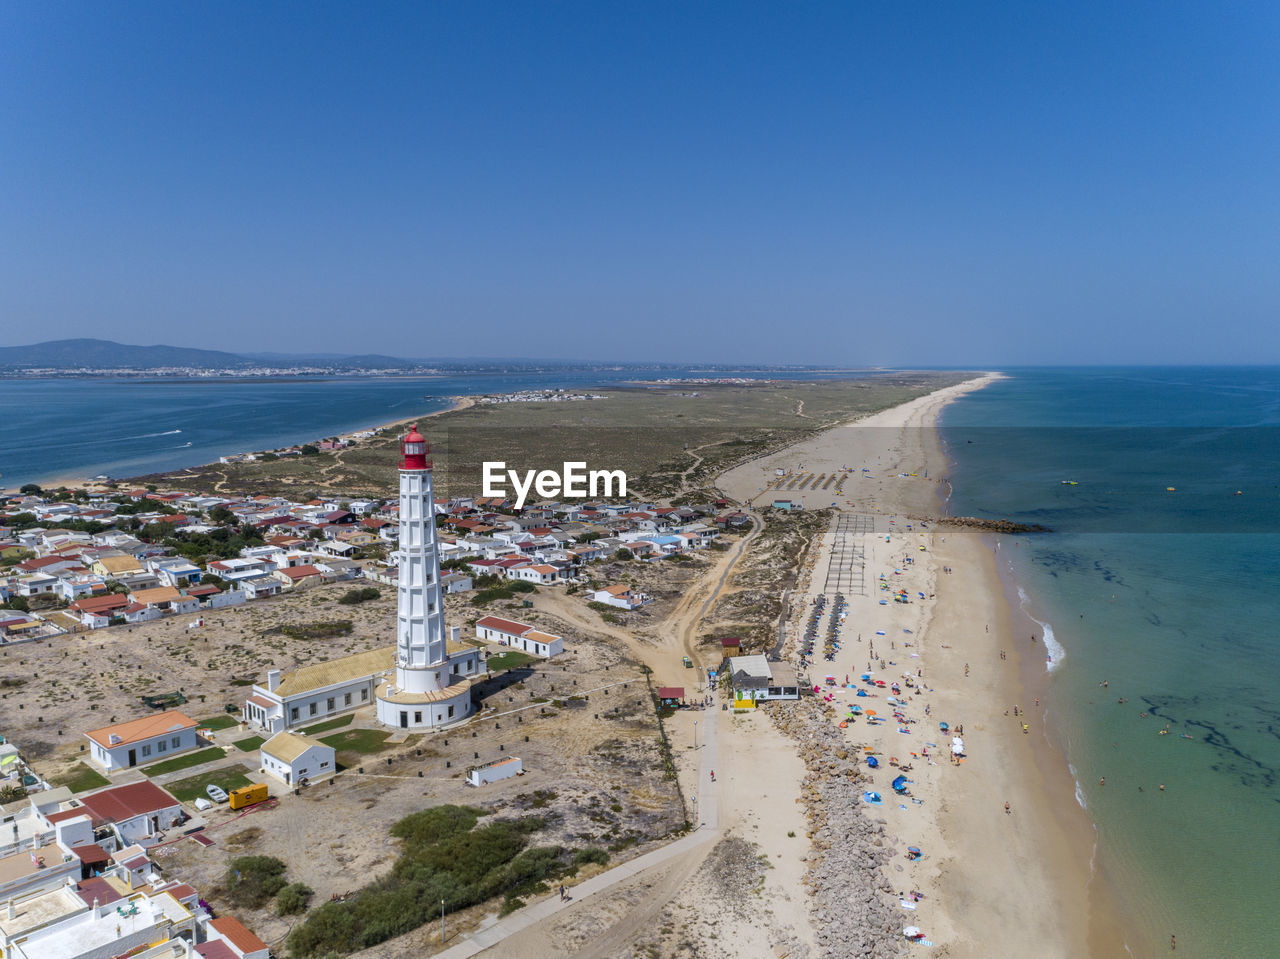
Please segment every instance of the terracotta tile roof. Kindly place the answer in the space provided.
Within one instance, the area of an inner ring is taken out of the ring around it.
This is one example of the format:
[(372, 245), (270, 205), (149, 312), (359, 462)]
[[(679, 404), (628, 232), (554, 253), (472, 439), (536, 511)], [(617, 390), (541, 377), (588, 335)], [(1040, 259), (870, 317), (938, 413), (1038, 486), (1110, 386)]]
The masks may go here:
[(121, 609), (129, 605), (129, 601), (126, 596), (118, 594), (107, 594), (109, 595), (87, 597), (71, 604), (70, 609), (91, 613), (104, 613), (117, 609)]
[(311, 576), (322, 575), (320, 570), (312, 565), (301, 565), (301, 566), (285, 568), (277, 571), (289, 579), (296, 581)]
[(170, 710), (111, 726), (104, 727), (86, 732), (88, 737), (102, 747), (111, 749), (174, 732), (194, 728), (197, 723), (178, 710)]
[(92, 905), (95, 900), (101, 905), (106, 905), (124, 898), (105, 879), (94, 877), (81, 881), (76, 888), (76, 893), (86, 905)]
[(195, 952), (204, 959), (239, 959), (235, 952), (222, 940), (212, 940), (195, 947)]
[(95, 823), (109, 821), (120, 822), (179, 806), (179, 801), (160, 787), (148, 780), (109, 788), (80, 797), (81, 804), (91, 815)]
[(230, 916), (224, 916), (210, 921), (209, 925), (229, 941), (232, 945), (243, 953), (253, 952), (267, 949), (266, 944), (250, 931), (238, 920)]
[(533, 628), (528, 625), (492, 616), (486, 616), (477, 621), (476, 628), (486, 628), (516, 635), (522, 635)]

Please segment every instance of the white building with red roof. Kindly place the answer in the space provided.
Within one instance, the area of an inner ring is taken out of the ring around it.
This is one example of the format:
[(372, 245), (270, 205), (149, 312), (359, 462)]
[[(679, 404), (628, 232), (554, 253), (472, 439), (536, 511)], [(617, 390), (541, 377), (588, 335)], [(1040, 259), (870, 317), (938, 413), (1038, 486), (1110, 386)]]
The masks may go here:
[(550, 658), (563, 652), (563, 638), (542, 632), (530, 625), (494, 616), (485, 616), (476, 622), (476, 638), (489, 642), (499, 643), (521, 651), (545, 658)]
[(196, 748), (199, 744), (196, 732), (196, 722), (176, 709), (85, 732), (86, 737), (90, 740), (90, 759), (106, 771), (110, 771), (142, 765)]

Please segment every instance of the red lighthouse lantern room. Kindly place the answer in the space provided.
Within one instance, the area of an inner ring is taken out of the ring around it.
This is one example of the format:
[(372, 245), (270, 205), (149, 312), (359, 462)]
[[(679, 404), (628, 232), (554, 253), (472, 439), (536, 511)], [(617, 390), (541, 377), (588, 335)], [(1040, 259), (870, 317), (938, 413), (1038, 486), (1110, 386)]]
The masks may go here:
[(431, 463), (425, 458), (429, 448), (423, 436), (418, 433), (417, 424), (412, 424), (407, 436), (402, 440), (402, 462), (400, 466), (400, 470), (425, 470), (431, 468)]

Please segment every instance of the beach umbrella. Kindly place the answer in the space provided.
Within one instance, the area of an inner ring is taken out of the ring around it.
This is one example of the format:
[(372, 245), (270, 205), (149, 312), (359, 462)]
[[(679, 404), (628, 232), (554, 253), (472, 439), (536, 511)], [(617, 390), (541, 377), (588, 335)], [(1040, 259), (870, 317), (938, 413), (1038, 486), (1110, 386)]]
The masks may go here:
[(902, 775), (900, 775), (894, 779), (892, 783), (892, 788), (897, 792), (901, 792), (905, 790), (905, 786), (907, 782), (906, 777)]
[(878, 768), (879, 763), (875, 756), (868, 756), (866, 761), (868, 766), (871, 768)]
[(921, 851), (919, 847), (910, 846), (906, 849), (910, 852), (920, 855)]
[(868, 709), (866, 710), (865, 711), (866, 715), (871, 716), (873, 716), (877, 714), (875, 710)]
[(875, 635), (881, 636), (885, 636), (886, 634), (884, 630), (877, 630)]

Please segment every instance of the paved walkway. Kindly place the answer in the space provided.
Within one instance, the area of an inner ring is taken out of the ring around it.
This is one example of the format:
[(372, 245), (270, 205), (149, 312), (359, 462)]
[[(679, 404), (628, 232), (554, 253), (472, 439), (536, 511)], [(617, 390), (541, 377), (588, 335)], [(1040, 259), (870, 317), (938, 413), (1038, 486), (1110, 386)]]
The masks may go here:
[(716, 767), (719, 709), (705, 711), (699, 721), (700, 750), (699, 785), (697, 792), (697, 820), (691, 833), (670, 844), (608, 870), (571, 888), (571, 900), (565, 903), (556, 895), (552, 895), (477, 930), (466, 939), (437, 954), (437, 959), (467, 959), (555, 914), (629, 879), (646, 870), (670, 860), (718, 838), (718, 808), (717, 785), (711, 781), (710, 774)]

